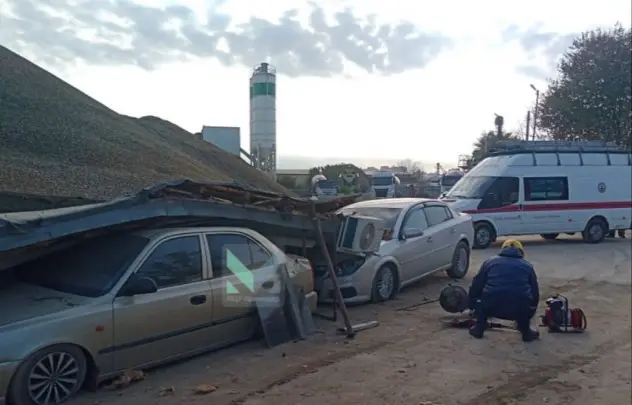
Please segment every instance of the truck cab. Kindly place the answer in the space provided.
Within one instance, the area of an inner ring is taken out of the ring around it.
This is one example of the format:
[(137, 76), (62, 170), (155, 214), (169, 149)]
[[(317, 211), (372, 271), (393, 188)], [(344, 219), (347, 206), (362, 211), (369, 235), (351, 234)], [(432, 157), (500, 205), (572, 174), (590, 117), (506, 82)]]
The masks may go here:
[(323, 199), (336, 197), (339, 193), (339, 189), (338, 185), (334, 182), (327, 179), (321, 172), (312, 178), (311, 182), (311, 186), (312, 196), (318, 199)]
[(463, 177), (463, 172), (456, 170), (454, 171), (449, 171), (445, 173), (441, 176), (439, 180), (440, 192), (442, 194), (449, 192), (452, 187)]
[(397, 186), (400, 184), (400, 180), (394, 173), (387, 171), (379, 171), (374, 173), (371, 179), (371, 190), (375, 198), (392, 198), (396, 197)]

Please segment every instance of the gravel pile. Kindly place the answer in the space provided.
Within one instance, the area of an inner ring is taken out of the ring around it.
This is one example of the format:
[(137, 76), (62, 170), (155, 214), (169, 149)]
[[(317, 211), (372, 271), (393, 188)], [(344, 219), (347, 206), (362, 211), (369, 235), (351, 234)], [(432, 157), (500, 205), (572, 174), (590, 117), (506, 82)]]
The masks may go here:
[(269, 191), (288, 192), (283, 187), (241, 160), (194, 136), (176, 125), (155, 117), (134, 118), (121, 115), (101, 104), (58, 78), (0, 45), (0, 194), (4, 192), (56, 197), (76, 197), (94, 200), (104, 200), (136, 192), (143, 188), (163, 181), (181, 178), (203, 181), (222, 180), (234, 180), (242, 184)]

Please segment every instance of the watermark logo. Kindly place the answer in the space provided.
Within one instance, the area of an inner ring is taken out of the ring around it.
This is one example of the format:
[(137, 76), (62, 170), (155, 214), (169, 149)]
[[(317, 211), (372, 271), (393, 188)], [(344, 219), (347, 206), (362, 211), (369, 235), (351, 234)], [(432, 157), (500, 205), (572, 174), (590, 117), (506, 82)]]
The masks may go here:
[[(228, 249), (226, 249), (226, 266), (231, 273), (236, 276), (243, 286), (251, 292), (255, 292), (255, 287), (254, 274)], [(240, 294), (239, 290), (228, 280), (226, 282), (226, 294)]]
[(284, 291), (279, 267), (271, 260), (254, 266), (247, 245), (245, 250), (243, 244), (224, 247), (223, 258), (225, 273), (223, 278), (224, 284), (224, 305), (240, 307), (256, 305), (260, 307), (264, 305), (277, 306), (282, 302)]

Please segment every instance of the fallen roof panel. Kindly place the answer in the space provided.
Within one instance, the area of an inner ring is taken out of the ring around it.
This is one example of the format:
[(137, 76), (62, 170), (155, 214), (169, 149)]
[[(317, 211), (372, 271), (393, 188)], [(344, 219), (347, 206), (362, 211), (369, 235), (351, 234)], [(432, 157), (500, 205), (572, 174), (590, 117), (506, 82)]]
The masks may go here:
[[(0, 214), (0, 254), (10, 252), (40, 244), (47, 244), (51, 241), (100, 229), (118, 229), (139, 225), (146, 227), (170, 226), (174, 224), (185, 224), (244, 226), (259, 230), (263, 228), (292, 236), (305, 236), (313, 231), (312, 217), (332, 218), (336, 209), (353, 201), (354, 196), (323, 202), (292, 198), (277, 194), (248, 189), (231, 183), (197, 183), (184, 180), (162, 184), (145, 190), (134, 196), (102, 203), (40, 211)], [(323, 231), (330, 234), (337, 232), (338, 220), (330, 220), (323, 223)]]

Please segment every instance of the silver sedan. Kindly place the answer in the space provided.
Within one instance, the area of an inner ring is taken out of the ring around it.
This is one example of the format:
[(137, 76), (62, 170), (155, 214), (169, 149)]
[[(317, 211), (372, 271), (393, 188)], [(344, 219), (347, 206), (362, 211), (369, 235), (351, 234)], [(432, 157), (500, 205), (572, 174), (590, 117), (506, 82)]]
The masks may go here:
[[(345, 215), (359, 215), (382, 218), (386, 221), (382, 244), (377, 255), (359, 256), (351, 257), (338, 263), (336, 271), (338, 280), (343, 297), (347, 303), (358, 303), (370, 301), (385, 301), (393, 298), (401, 288), (422, 278), (440, 271), (446, 271), (451, 278), (463, 278), (469, 270), (470, 251), (473, 240), (473, 224), (470, 215), (455, 212), (444, 203), (438, 200), (414, 198), (395, 198), (359, 202), (342, 208), (339, 213)], [(333, 284), (326, 272), (317, 279), (317, 288), (322, 302), (333, 301)]]

